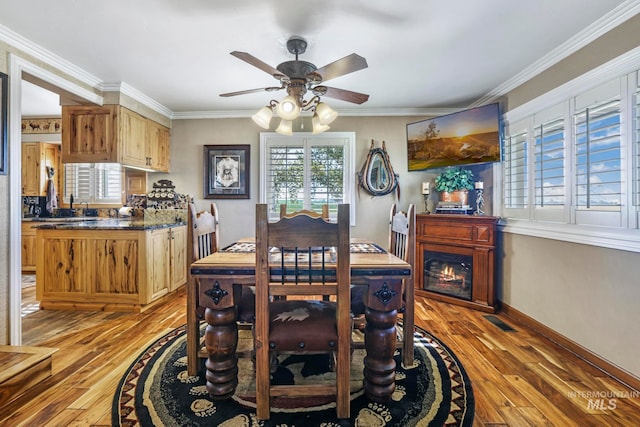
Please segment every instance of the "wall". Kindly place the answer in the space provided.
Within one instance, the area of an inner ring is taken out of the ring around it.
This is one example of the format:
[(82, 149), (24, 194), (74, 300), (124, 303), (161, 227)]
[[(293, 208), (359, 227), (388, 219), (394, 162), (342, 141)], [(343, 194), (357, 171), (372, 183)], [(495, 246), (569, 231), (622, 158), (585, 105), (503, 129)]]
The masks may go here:
[[(637, 306), (640, 299), (640, 254), (591, 246), (505, 233), (503, 237), (504, 249), (502, 256), (503, 273), (500, 299), (506, 304), (640, 379), (640, 311)], [(640, 45), (640, 16), (636, 16), (590, 45), (582, 49), (509, 93), (507, 99), (509, 107), (514, 108)]]
[[(216, 201), (221, 217), (221, 245), (227, 245), (239, 238), (254, 235), (255, 205), (259, 199), (259, 137), (261, 129), (248, 118), (234, 119), (174, 120), (171, 132), (171, 174), (149, 174), (148, 179), (148, 189), (157, 179), (171, 179), (178, 191), (192, 195), (199, 210), (208, 209), (211, 201)], [(352, 236), (368, 236), (381, 245), (387, 246), (389, 209), (395, 201), (405, 211), (409, 203), (415, 203), (418, 213), (423, 211), (423, 199), (421, 193), (421, 181), (434, 180), (435, 172), (407, 172), (406, 124), (423, 118), (409, 117), (339, 117), (332, 125), (331, 131), (354, 131), (356, 135), (356, 170), (360, 170), (368, 153), (372, 138), (378, 148), (384, 140), (394, 171), (400, 175), (400, 201), (395, 194), (378, 197), (372, 197), (363, 191), (358, 191), (356, 198), (356, 225), (351, 232)], [(251, 144), (251, 171), (250, 200), (203, 199), (203, 180), (204, 173), (203, 146), (217, 144)]]

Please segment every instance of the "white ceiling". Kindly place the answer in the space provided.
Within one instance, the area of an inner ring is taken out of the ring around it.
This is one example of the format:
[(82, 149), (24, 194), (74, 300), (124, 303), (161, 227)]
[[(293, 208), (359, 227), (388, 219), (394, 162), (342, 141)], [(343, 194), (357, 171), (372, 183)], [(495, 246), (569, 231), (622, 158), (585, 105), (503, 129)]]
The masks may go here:
[[(320, 67), (354, 52), (366, 58), (369, 68), (330, 80), (326, 85), (370, 94), (369, 101), (361, 105), (325, 99), (335, 110), (359, 114), (470, 106), (487, 101), (541, 71), (580, 47), (625, 13), (636, 13), (638, 0), (403, 0), (325, 0), (321, 2), (293, 0), (113, 0), (100, 2), (76, 0), (0, 0), (0, 25), (90, 74), (106, 85), (123, 83), (167, 109), (171, 115), (187, 117), (209, 112), (221, 115), (256, 110), (271, 99), (284, 97), (284, 91), (275, 94), (262, 92), (228, 98), (219, 97), (220, 93), (278, 85), (277, 81), (265, 72), (229, 55), (234, 50), (248, 52), (271, 66), (294, 59), (284, 45), (291, 35), (303, 36), (308, 42), (307, 52), (299, 58)], [(23, 115), (47, 115), (45, 108), (51, 101), (31, 99), (32, 89), (25, 85)]]

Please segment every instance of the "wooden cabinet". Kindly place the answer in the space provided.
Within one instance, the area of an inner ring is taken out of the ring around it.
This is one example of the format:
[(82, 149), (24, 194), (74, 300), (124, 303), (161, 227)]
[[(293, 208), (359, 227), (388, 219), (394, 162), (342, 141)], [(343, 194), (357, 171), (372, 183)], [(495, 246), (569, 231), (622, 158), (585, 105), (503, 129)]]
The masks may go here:
[(170, 245), (170, 257), (171, 263), (170, 284), (169, 291), (173, 291), (187, 282), (187, 226), (182, 226), (180, 227), (174, 227), (170, 229), (171, 236)]
[(62, 106), (62, 126), (61, 130), (62, 146), (62, 154), (61, 159), (62, 163), (107, 163), (118, 162), (117, 144), (118, 114), (119, 107), (115, 105), (105, 105), (100, 107), (76, 106)]
[(146, 172), (138, 170), (132, 169), (127, 169), (125, 172), (125, 192), (127, 196), (134, 194), (146, 194)]
[(182, 226), (152, 231), (148, 235), (148, 247), (151, 253), (148, 259), (149, 288), (151, 293), (151, 300), (155, 299), (182, 286), (187, 281), (186, 238), (186, 226)]
[(148, 154), (150, 158), (151, 166), (154, 170), (165, 172), (169, 172), (169, 164), (170, 134), (169, 129), (153, 121), (149, 120), (147, 123), (147, 132)]
[(27, 273), (33, 273), (36, 269), (36, 229), (32, 227), (42, 224), (41, 222), (26, 221), (21, 223), (21, 260), (22, 272)]
[(59, 186), (61, 173), (60, 168), (60, 145), (51, 143), (39, 142), (32, 143), (22, 143), (22, 169), (21, 173), (22, 185), (22, 196), (46, 196), (48, 185), (48, 179), (47, 168), (54, 167), (54, 183), (59, 190)]
[(62, 106), (62, 163), (82, 163), (117, 162), (125, 166), (165, 172), (169, 172), (169, 129), (126, 108), (118, 105), (105, 105), (101, 107), (73, 106)]
[(125, 311), (142, 311), (152, 302), (185, 284), (187, 279), (186, 248), (186, 225), (149, 230), (77, 229), (37, 229), (36, 234), (36, 297), (42, 309)]
[[(487, 312), (495, 312), (497, 308), (495, 290), (495, 254), (498, 217), (449, 214), (418, 214), (416, 218), (416, 264), (415, 279), (416, 293), (431, 298)], [(465, 274), (457, 274), (458, 267)]]
[(120, 145), (121, 152), (120, 161), (123, 165), (144, 168), (151, 168), (150, 159), (148, 154), (147, 133), (147, 119), (132, 111), (121, 107), (119, 120), (120, 126)]
[(150, 297), (151, 301), (169, 292), (171, 267), (170, 262), (170, 230), (164, 229), (149, 232), (147, 241), (149, 258), (147, 260), (148, 278)]

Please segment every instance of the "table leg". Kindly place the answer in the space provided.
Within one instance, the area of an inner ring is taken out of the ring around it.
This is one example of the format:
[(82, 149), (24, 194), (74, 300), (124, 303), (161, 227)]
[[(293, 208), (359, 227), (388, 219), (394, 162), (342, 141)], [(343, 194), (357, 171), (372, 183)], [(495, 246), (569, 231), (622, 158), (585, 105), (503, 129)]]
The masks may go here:
[(364, 388), (366, 396), (370, 399), (377, 402), (383, 402), (389, 400), (395, 389), (395, 375), (396, 363), (393, 357), (396, 347), (396, 331), (397, 309), (401, 302), (401, 282), (372, 280), (369, 284), (369, 288), (365, 302), (366, 307), (365, 312), (366, 321), (365, 334), (365, 341), (366, 355), (364, 361)]
[(206, 371), (207, 390), (212, 398), (216, 400), (226, 399), (234, 394), (238, 381), (237, 377), (238, 369), (237, 364), (238, 358), (236, 352), (238, 340), (237, 311), (234, 300), (233, 287), (233, 282), (228, 279), (200, 278), (198, 293), (200, 304), (205, 307), (205, 319), (207, 326), (205, 330), (204, 339), (208, 357), (205, 363)]
[(205, 312), (205, 319), (208, 324), (205, 331), (205, 345), (209, 354), (208, 358), (205, 363), (206, 369), (207, 390), (212, 398), (218, 400), (226, 399), (234, 394), (238, 381), (237, 376), (238, 372), (236, 351), (238, 339), (238, 330), (236, 320), (236, 307), (232, 307), (220, 310), (207, 308)]

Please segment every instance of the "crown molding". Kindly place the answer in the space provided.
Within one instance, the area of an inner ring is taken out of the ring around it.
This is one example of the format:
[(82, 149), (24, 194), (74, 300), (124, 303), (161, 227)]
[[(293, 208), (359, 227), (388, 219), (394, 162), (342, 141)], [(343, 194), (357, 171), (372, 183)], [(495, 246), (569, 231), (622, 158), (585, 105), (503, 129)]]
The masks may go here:
[(158, 102), (125, 82), (119, 82), (117, 83), (105, 83), (101, 85), (102, 92), (117, 92), (127, 96), (166, 117), (172, 120), (174, 112)]
[(88, 85), (93, 88), (100, 89), (102, 82), (99, 78), (44, 48), (34, 43), (8, 28), (0, 24), (0, 40), (20, 51), (76, 79)]
[[(449, 114), (460, 111), (462, 108), (396, 108), (394, 109), (336, 109), (339, 115), (345, 117), (354, 117), (359, 116), (363, 117), (382, 116), (421, 116), (434, 117)], [(248, 118), (255, 114), (257, 110), (229, 110), (225, 111), (200, 111), (174, 112), (170, 118), (174, 120), (207, 119), (236, 118)]]
[(626, 0), (626, 1), (568, 40), (529, 66), (524, 70), (494, 89), (484, 96), (472, 103), (469, 108), (483, 105), (494, 102), (512, 90), (530, 80), (534, 77), (556, 64), (634, 16), (640, 13), (640, 3), (636, 0)]

